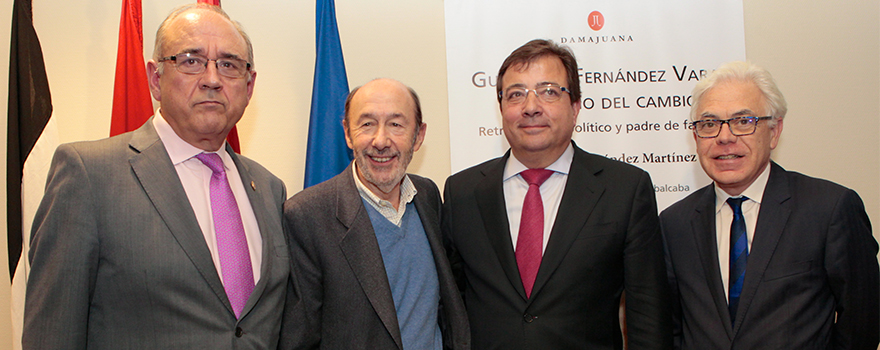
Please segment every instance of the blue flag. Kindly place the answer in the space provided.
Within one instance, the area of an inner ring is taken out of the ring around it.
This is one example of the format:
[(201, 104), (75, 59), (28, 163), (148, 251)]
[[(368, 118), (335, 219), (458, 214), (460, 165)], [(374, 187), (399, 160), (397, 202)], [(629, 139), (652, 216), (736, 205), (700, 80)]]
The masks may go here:
[(304, 186), (309, 187), (329, 179), (343, 171), (352, 160), (352, 154), (345, 141), (342, 123), (344, 112), (344, 106), (349, 90), (335, 13), (334, 0), (318, 0), (316, 6), (316, 60), (311, 104)]

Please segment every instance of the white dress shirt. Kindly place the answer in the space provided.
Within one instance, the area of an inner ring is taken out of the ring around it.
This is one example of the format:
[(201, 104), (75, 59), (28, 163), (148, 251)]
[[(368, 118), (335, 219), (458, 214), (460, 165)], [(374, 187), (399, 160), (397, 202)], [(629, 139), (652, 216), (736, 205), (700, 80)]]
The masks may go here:
[[(716, 213), (716, 240), (718, 252), (719, 265), (724, 288), (725, 298), (729, 298), (730, 240), (730, 231), (733, 218), (733, 212), (731, 207), (726, 202), (728, 198), (732, 197), (723, 190), (718, 187), (717, 182), (715, 185), (716, 199), (715, 207)], [(754, 238), (755, 229), (765, 188), (769, 179), (770, 166), (768, 164), (765, 169), (759, 176), (741, 195), (750, 198), (742, 203), (742, 210), (746, 225), (746, 232), (748, 240), (749, 254), (753, 251), (751, 249)]]
[[(153, 124), (173, 164), (194, 212), (221, 280), (223, 275), (219, 257), (216, 236), (210, 202), (210, 181), (213, 171), (193, 156), (205, 152), (190, 144), (178, 136), (161, 114), (161, 110), (157, 110), (153, 119)], [(223, 161), (227, 177), (242, 217), (242, 221), (248, 245), (255, 284), (259, 281), (262, 256), (262, 240), (256, 218), (239, 173), (235, 164), (225, 149), (225, 142), (217, 153)]]
[[(573, 147), (570, 143), (561, 156), (553, 163), (545, 168), (554, 172), (540, 187), (540, 191), (544, 209), (544, 230), (542, 244), (542, 254), (546, 249), (550, 234), (555, 221), (573, 159), (574, 151)], [(509, 227), (514, 249), (516, 248), (524, 200), (530, 186), (522, 177), (520, 173), (528, 168), (524, 165), (511, 153), (505, 166), (503, 174), (503, 191), (509, 223)]]

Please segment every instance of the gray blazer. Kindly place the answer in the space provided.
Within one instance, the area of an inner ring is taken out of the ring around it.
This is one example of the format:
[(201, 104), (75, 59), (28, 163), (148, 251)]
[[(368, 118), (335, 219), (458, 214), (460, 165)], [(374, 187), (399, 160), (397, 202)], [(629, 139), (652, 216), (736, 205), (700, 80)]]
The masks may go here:
[[(391, 291), (376, 237), (370, 219), (354, 182), (351, 164), (345, 171), (324, 183), (308, 188), (289, 199), (284, 205), (284, 225), (290, 236), (294, 266), (301, 290), (302, 300), (295, 314), (286, 314), (282, 330), (281, 349), (402, 349), (401, 335)], [(418, 192), (414, 201), (429, 241), (437, 270), (441, 297), (439, 315), (445, 349), (469, 349), (470, 333), (463, 304), (456, 286), (442, 243), (439, 226), (441, 202), (438, 189), (431, 180), (413, 175), (409, 175)]]
[(173, 165), (150, 120), (136, 131), (97, 141), (60, 145), (53, 159), (44, 196), (34, 220), (29, 257), (32, 266), (27, 287), (23, 339), (23, 349), (266, 349), (276, 347), (290, 273), (288, 250), (281, 226), (281, 206), (286, 195), (283, 183), (260, 165), (227, 149), (238, 168), (259, 225), (263, 248), (261, 276), (239, 319), (235, 317), (199, 226)]

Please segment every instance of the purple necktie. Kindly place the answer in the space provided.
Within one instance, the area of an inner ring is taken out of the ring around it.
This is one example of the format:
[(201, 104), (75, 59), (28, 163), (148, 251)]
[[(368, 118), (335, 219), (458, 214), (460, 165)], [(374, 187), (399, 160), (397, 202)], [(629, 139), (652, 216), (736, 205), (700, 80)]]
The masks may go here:
[(194, 156), (213, 171), (210, 183), (211, 207), (224, 286), (226, 292), (237, 319), (254, 288), (254, 276), (247, 242), (239, 209), (232, 191), (229, 185), (223, 163), (219, 155), (215, 153), (203, 153)]
[(552, 175), (554, 171), (543, 169), (529, 169), (519, 173), (529, 186), (523, 205), (515, 255), (520, 275), (527, 297), (531, 294), (542, 258), (542, 252), (544, 225), (543, 203), (540, 192), (540, 185)]

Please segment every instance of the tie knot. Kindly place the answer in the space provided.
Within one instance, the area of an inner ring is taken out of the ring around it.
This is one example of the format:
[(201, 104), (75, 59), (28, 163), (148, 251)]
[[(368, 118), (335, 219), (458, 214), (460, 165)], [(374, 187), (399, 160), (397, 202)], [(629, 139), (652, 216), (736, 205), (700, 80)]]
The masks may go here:
[(553, 173), (553, 171), (541, 168), (536, 169), (529, 169), (521, 172), (520, 174), (526, 182), (530, 185), (534, 185), (541, 186)]
[(222, 160), (218, 154), (214, 153), (201, 153), (195, 156), (195, 157), (212, 170), (216, 174), (225, 174), (225, 169)]
[(727, 198), (727, 202), (731, 207), (734, 211), (741, 210), (741, 206), (743, 202), (749, 199), (748, 197), (742, 196), (737, 198), (731, 197)]

